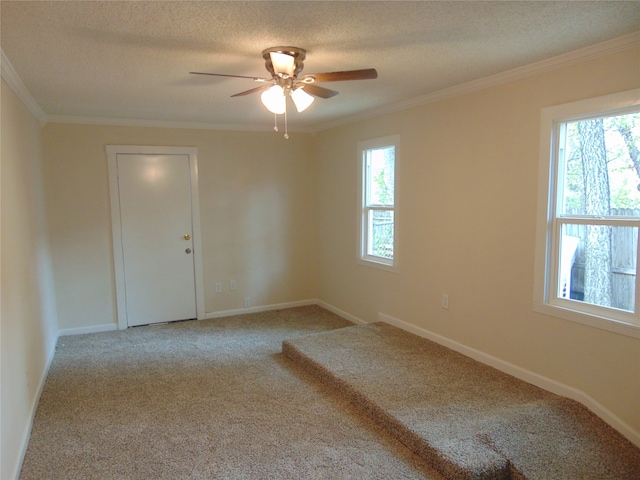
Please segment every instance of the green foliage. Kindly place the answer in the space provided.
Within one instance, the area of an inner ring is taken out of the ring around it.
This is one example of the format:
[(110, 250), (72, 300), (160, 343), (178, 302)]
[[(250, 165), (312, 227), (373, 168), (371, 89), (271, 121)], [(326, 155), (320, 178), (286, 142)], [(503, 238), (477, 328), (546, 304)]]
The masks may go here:
[(631, 208), (631, 209), (640, 207), (640, 200), (638, 200), (637, 195), (633, 195), (633, 190), (637, 190), (634, 185), (634, 188), (629, 187), (628, 182), (628, 178), (624, 178), (622, 185), (613, 192), (612, 191), (611, 203), (613, 208)]
[(392, 199), (390, 193), (390, 189), (387, 183), (386, 176), (386, 169), (381, 169), (377, 176), (373, 179), (376, 184), (378, 188), (378, 198), (381, 203), (387, 205)]

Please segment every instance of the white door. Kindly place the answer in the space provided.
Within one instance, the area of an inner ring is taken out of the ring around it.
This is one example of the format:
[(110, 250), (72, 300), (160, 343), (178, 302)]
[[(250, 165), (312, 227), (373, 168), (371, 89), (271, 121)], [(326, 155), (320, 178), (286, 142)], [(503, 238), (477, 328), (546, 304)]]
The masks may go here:
[(187, 154), (127, 154), (117, 153), (115, 157), (120, 218), (120, 232), (124, 286), (126, 325), (131, 326), (186, 319), (196, 318), (196, 272), (194, 260), (193, 225), (190, 159)]

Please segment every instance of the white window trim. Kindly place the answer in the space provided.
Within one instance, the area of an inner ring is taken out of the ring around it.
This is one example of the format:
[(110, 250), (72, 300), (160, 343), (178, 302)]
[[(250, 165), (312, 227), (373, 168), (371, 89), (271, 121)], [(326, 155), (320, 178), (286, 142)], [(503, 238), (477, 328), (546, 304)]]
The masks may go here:
[[(640, 325), (629, 323), (638, 321), (640, 313), (626, 314), (621, 311), (619, 316), (612, 318), (612, 309), (585, 304), (580, 306), (580, 310), (575, 310), (575, 302), (557, 297), (555, 273), (557, 269), (555, 257), (552, 252), (552, 245), (554, 241), (552, 229), (548, 227), (553, 218), (556, 201), (554, 197), (555, 187), (558, 181), (557, 174), (557, 126), (562, 123), (601, 116), (606, 116), (608, 112), (622, 111), (640, 105), (640, 88), (601, 97), (544, 108), (541, 113), (540, 163), (538, 183), (538, 202), (536, 234), (534, 278), (534, 311), (623, 335), (640, 338)], [(640, 277), (636, 284), (636, 294), (637, 302), (640, 306)]]
[[(357, 225), (358, 239), (356, 257), (359, 264), (388, 271), (395, 273), (399, 273), (399, 250), (398, 246), (399, 226), (399, 211), (400, 145), (400, 135), (392, 135), (358, 142), (358, 186)], [(394, 209), (394, 258), (390, 260), (379, 257), (368, 255), (365, 243), (366, 239), (364, 232), (367, 221), (365, 217), (364, 202), (364, 184), (365, 180), (364, 159), (363, 155), (366, 150), (377, 148), (391, 147), (395, 147), (394, 158)]]

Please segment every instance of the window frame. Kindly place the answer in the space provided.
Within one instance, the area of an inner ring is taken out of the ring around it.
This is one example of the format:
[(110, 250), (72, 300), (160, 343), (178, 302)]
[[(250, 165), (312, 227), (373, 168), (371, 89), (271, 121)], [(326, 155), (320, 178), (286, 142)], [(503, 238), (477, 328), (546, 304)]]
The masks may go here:
[(566, 104), (544, 108), (541, 113), (540, 162), (538, 185), (538, 204), (534, 280), (534, 311), (556, 317), (628, 336), (640, 338), (640, 261), (636, 268), (636, 297), (635, 313), (613, 308), (594, 305), (560, 297), (558, 293), (559, 262), (560, 252), (560, 233), (564, 224), (599, 224), (640, 227), (640, 217), (599, 217), (588, 215), (575, 215), (561, 214), (561, 207), (556, 189), (562, 184), (562, 174), (559, 170), (562, 160), (559, 153), (562, 125), (567, 123), (618, 114), (636, 112), (640, 106), (640, 89), (628, 91)]
[[(396, 134), (358, 142), (358, 227), (357, 262), (360, 264), (393, 272), (398, 274), (398, 233), (399, 165), (400, 135)], [(367, 182), (368, 178), (366, 164), (368, 151), (389, 147), (394, 147), (394, 198), (393, 205), (368, 205), (367, 198)], [(371, 236), (369, 226), (369, 212), (375, 211), (393, 211), (393, 259), (368, 254), (368, 246)]]

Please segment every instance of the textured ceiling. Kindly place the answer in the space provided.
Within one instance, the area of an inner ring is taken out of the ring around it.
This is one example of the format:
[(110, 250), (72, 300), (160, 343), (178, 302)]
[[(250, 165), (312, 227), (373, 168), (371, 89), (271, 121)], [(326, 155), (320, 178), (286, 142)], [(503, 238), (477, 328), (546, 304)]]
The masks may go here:
[(337, 97), (316, 101), (305, 113), (290, 112), (289, 124), (311, 129), (340, 118), (391, 105), (515, 68), (640, 30), (640, 2), (511, 1), (447, 2), (423, 1), (329, 2), (299, 1), (295, 2), (125, 1), (1, 1), (1, 48), (34, 99), (47, 115), (231, 125), (269, 129), (274, 117), (261, 106), (258, 94), (230, 99), (231, 95), (256, 86), (251, 80), (188, 75), (189, 70), (263, 77), (267, 75), (260, 52), (265, 48), (284, 44), (308, 50), (303, 74), (376, 67), (379, 79), (321, 84), (341, 93)]

